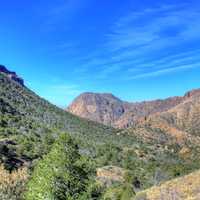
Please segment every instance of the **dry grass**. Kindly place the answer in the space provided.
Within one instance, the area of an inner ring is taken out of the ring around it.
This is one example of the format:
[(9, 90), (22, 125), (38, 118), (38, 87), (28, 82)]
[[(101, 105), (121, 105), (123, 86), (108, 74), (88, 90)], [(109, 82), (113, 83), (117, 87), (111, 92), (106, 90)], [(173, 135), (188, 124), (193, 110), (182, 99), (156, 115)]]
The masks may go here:
[(28, 178), (28, 172), (26, 168), (22, 168), (12, 172), (12, 173), (4, 169), (4, 168), (1, 164), (0, 169), (0, 199), (3, 200), (16, 200), (21, 199), (21, 196), (25, 188), (25, 185)]
[[(145, 199), (148, 200), (200, 200), (200, 171), (197, 171), (181, 178), (179, 178), (169, 181), (165, 183), (160, 186), (153, 187), (147, 190), (142, 192), (144, 194), (145, 192), (146, 196)], [(138, 193), (136, 197), (137, 200), (140, 195), (140, 193)]]

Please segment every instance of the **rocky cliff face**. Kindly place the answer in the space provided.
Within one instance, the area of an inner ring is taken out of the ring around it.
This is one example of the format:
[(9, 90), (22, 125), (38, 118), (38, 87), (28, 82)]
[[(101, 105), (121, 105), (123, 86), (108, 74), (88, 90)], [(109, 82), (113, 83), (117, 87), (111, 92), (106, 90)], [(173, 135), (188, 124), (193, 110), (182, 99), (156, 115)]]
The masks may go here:
[(9, 71), (5, 66), (1, 65), (0, 66), (0, 73), (3, 73), (4, 74), (9, 78), (23, 86), (24, 86), (24, 80), (21, 78), (14, 72)]
[(113, 122), (119, 119), (124, 113), (125, 112), (123, 102), (119, 99), (115, 97), (111, 94), (101, 94), (89, 93), (86, 93), (82, 94), (78, 97), (75, 100), (69, 107), (67, 110), (74, 114), (75, 114), (84, 118), (103, 123), (107, 125), (113, 125)]
[(187, 92), (184, 96), (180, 97), (173, 97), (162, 100), (148, 101), (135, 103), (131, 103), (125, 102), (116, 97), (111, 94), (86, 93), (84, 93), (77, 97), (73, 102), (66, 110), (70, 112), (81, 117), (85, 118), (102, 123), (106, 125), (110, 125), (114, 127), (121, 128), (127, 128), (135, 125), (135, 123), (139, 120), (146, 118), (151, 115), (164, 112), (169, 110), (184, 102), (184, 101), (193, 96), (200, 94), (200, 90), (192, 90), (194, 91)]
[(147, 117), (139, 120), (135, 124), (135, 125), (125, 130), (124, 130), (127, 134), (136, 136), (140, 138), (144, 141), (149, 141), (155, 143), (163, 144), (163, 143), (167, 144), (169, 142), (174, 141), (175, 143), (180, 145), (184, 143), (191, 144), (195, 145), (193, 144), (200, 145), (200, 140), (199, 136), (200, 132), (200, 90), (194, 90), (187, 93), (182, 98), (182, 102), (168, 110), (163, 112), (158, 112)]
[(183, 102), (167, 111), (168, 112), (161, 113), (159, 117), (163, 119), (169, 124), (172, 126), (176, 127), (180, 130), (183, 130), (191, 134), (198, 136), (200, 132), (200, 90), (194, 90), (189, 92), (184, 96), (184, 100)]

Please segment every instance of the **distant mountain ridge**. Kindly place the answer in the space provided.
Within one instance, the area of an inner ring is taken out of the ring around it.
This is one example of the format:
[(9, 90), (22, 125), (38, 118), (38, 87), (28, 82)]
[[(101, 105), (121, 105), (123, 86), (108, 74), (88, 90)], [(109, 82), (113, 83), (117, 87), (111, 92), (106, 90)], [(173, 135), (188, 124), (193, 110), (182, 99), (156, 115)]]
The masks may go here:
[(165, 112), (182, 103), (192, 96), (200, 94), (200, 89), (196, 89), (188, 92), (183, 96), (172, 97), (162, 100), (147, 101), (132, 103), (127, 102), (123, 101), (111, 94), (103, 93), (102, 94), (98, 93), (84, 93), (78, 96), (66, 110), (78, 116), (92, 120), (101, 123), (115, 127), (120, 128), (127, 128), (133, 126), (137, 121), (148, 117), (153, 114)]

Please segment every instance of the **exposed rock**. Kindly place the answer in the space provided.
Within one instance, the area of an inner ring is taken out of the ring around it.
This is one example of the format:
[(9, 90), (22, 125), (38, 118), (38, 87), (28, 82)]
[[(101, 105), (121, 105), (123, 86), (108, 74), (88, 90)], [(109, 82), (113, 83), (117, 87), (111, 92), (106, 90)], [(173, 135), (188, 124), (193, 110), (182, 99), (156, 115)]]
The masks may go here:
[(67, 110), (79, 116), (95, 121), (103, 123), (107, 125), (113, 125), (113, 122), (119, 119), (122, 114), (123, 116), (124, 111), (123, 102), (119, 99), (115, 97), (111, 94), (101, 94), (89, 93), (85, 93), (76, 98), (75, 100)]
[(119, 167), (113, 166), (104, 166), (106, 167), (98, 168), (97, 171), (97, 180), (101, 182), (103, 184), (108, 186), (115, 182), (124, 182), (124, 180), (125, 170)]
[(179, 152), (179, 155), (184, 158), (186, 158), (190, 156), (191, 151), (192, 150), (187, 147), (183, 147)]
[[(188, 93), (183, 97), (183, 101), (179, 104), (164, 112), (161, 112), (150, 115), (147, 119), (142, 119), (138, 121), (133, 127), (131, 127), (124, 131), (125, 132), (130, 135), (134, 135), (138, 137), (142, 138), (143, 141), (147, 141), (162, 144), (167, 144), (172, 143), (178, 144), (183, 147), (188, 144), (199, 145), (200, 143), (200, 136), (199, 138), (200, 132), (200, 90), (193, 90), (190, 94)], [(179, 154), (190, 154), (184, 148)]]
[(133, 126), (139, 120), (148, 119), (149, 116), (153, 114), (165, 112), (182, 103), (188, 99), (194, 96), (200, 95), (200, 90), (194, 90), (187, 93), (182, 97), (173, 97), (162, 100), (148, 101), (141, 102), (135, 103), (131, 103), (125, 102), (116, 97), (111, 94), (103, 93), (102, 94), (96, 93), (84, 93), (77, 97), (73, 102), (66, 110), (70, 112), (81, 117), (86, 118), (90, 120), (99, 122), (108, 125), (119, 128), (127, 128)]
[(24, 80), (21, 78), (14, 72), (9, 71), (5, 66), (1, 65), (0, 66), (0, 73), (3, 73), (9, 78), (23, 86), (24, 86)]

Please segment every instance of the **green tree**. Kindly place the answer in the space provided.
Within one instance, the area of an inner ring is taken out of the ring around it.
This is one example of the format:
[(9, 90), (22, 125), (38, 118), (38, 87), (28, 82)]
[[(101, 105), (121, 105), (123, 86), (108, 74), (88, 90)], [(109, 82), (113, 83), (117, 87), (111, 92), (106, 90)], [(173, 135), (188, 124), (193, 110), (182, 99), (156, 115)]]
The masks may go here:
[(78, 146), (68, 134), (62, 134), (53, 146), (50, 152), (39, 162), (34, 171), (32, 178), (29, 183), (25, 197), (26, 200), (47, 200), (85, 200), (90, 199), (90, 194), (88, 194), (88, 189), (91, 182), (90, 177), (91, 170), (89, 166), (86, 158), (80, 155), (79, 151)]

